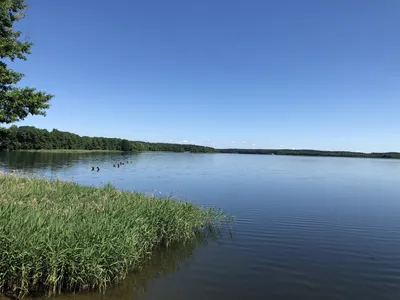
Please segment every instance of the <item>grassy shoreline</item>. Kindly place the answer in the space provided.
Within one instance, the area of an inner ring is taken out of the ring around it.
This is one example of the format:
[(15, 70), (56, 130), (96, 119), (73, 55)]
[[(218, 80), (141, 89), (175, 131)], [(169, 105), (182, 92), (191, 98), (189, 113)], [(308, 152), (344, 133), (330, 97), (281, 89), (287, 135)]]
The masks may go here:
[(123, 280), (130, 271), (139, 270), (158, 249), (175, 245), (182, 245), (193, 241), (196, 237), (215, 232), (227, 217), (219, 210), (211, 207), (206, 208), (189, 203), (171, 199), (161, 199), (134, 192), (120, 191), (109, 185), (101, 188), (82, 186), (72, 183), (14, 176), (0, 176), (0, 293), (21, 297), (30, 294), (53, 294), (78, 291), (84, 289), (96, 289), (102, 291), (109, 285)]

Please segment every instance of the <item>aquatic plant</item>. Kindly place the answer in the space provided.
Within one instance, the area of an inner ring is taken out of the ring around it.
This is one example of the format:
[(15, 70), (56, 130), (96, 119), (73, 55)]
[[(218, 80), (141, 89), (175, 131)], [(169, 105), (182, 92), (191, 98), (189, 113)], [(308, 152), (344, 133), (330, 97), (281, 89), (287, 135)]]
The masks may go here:
[(146, 196), (140, 193), (116, 190), (113, 186), (95, 187), (82, 186), (75, 183), (7, 175), (0, 177), (0, 293), (10, 293), (18, 297), (38, 293), (56, 294), (66, 291), (76, 291), (84, 289), (97, 289), (102, 291), (111, 284), (116, 283), (124, 279), (130, 271), (137, 271), (150, 259), (157, 249), (189, 243), (198, 237), (217, 232), (228, 218), (221, 210), (211, 207), (202, 207), (189, 202)]

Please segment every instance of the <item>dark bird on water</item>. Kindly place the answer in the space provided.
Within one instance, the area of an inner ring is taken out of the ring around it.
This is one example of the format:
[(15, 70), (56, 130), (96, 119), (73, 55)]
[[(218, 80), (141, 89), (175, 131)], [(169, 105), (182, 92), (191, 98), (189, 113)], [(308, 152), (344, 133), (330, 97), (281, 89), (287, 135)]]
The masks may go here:
[(99, 166), (98, 168), (97, 166), (97, 172), (101, 171), (100, 170)]
[(119, 169), (120, 165), (120, 164), (117, 165)]
[(92, 166), (91, 169), (91, 171), (94, 171), (94, 166)]
[(114, 169), (116, 166), (114, 163), (113, 165)]

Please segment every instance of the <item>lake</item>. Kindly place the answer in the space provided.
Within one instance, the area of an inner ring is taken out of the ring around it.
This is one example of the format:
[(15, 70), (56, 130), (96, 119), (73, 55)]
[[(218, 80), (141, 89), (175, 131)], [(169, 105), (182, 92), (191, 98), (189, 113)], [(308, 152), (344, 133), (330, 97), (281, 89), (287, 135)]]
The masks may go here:
[[(146, 153), (127, 155), (118, 154), (28, 153), (17, 152), (13, 153), (0, 153), (0, 170), (19, 170), (89, 185), (99, 186), (110, 182), (118, 188), (177, 198), (222, 208), (237, 217), (231, 237), (225, 236), (220, 240), (209, 240), (197, 247), (193, 245), (160, 253), (138, 274), (133, 274), (125, 282), (108, 290), (105, 295), (94, 293), (58, 296), (59, 300), (130, 299), (196, 300), (231, 299), (325, 299), (400, 299), (400, 160), (246, 155), (224, 154)], [(113, 168), (113, 162), (130, 161), (119, 168)], [(91, 171), (91, 165), (101, 168), (99, 172)]]

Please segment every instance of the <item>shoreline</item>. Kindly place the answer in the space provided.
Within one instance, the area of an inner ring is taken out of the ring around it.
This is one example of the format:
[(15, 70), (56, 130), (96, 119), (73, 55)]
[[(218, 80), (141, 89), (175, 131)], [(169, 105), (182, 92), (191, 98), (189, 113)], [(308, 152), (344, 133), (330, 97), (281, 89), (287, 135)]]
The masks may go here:
[(362, 152), (337, 150), (297, 149), (254, 149), (232, 148), (217, 148), (186, 143), (158, 142), (149, 142), (128, 140), (119, 138), (113, 138), (81, 136), (73, 133), (60, 131), (56, 129), (49, 131), (45, 129), (41, 129), (31, 126), (12, 126), (9, 128), (0, 127), (0, 152), (14, 151), (23, 152), (71, 153), (131, 153), (154, 152), (195, 153), (208, 153), (212, 154), (219, 153), (249, 154), (270, 155), (301, 156), (340, 157), (352, 157), (396, 159), (400, 159), (400, 152)]
[(118, 150), (93, 150), (75, 149), (40, 149), (36, 150), (20, 150), (8, 151), (11, 152), (22, 152), (41, 153), (137, 153), (135, 152), (126, 152)]
[(400, 159), (400, 152), (385, 152), (367, 153), (361, 152), (339, 151), (308, 150), (291, 150), (283, 149), (279, 150), (273, 149), (217, 149), (218, 153), (224, 154), (259, 155), (291, 156), (314, 157), (326, 157), (349, 158), (371, 158), (378, 159), (376, 158), (385, 159)]
[(52, 150), (48, 149), (39, 149), (37, 150), (22, 150), (4, 151), (0, 153), (14, 152), (23, 153), (68, 153), (84, 154), (95, 153), (103, 153), (105, 154), (110, 153), (129, 154), (152, 153), (161, 153), (204, 154), (229, 154), (252, 155), (267, 155), (278, 156), (321, 157), (351, 158), (360, 158), (383, 159), (400, 159), (400, 152), (394, 152), (370, 153), (357, 152), (335, 151), (307, 150), (284, 150), (262, 149), (258, 150), (248, 149), (214, 149), (217, 151), (204, 153), (200, 152), (186, 152), (164, 151), (131, 151), (109, 150), (92, 150), (70, 149), (56, 149)]

